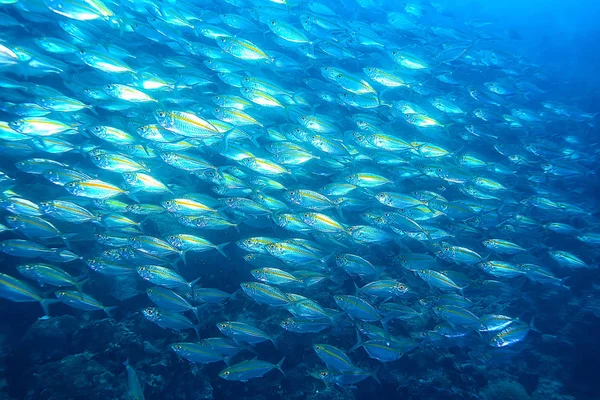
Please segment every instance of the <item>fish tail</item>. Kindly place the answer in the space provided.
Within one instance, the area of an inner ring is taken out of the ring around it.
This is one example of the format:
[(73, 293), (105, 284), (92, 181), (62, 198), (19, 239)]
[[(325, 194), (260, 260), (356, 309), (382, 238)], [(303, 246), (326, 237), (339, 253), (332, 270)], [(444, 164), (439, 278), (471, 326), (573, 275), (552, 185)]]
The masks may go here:
[(276, 364), (276, 368), (282, 373), (285, 378), (286, 376), (286, 375), (282, 368), (282, 366), (284, 362), (286, 357), (284, 357)]
[(41, 299), (40, 302), (40, 304), (46, 316), (50, 316), (49, 314), (49, 310), (48, 306), (51, 304), (53, 304), (59, 302), (59, 300), (57, 299)]
[(196, 279), (188, 283), (188, 284), (190, 291), (194, 289), (193, 288), (201, 279), (201, 277), (200, 277)]
[(279, 350), (278, 340), (279, 336), (283, 333), (281, 333), (277, 335), (273, 337), (272, 337), (269, 339), (273, 344), (276, 350)]
[(379, 385), (381, 385), (381, 383), (377, 376), (377, 375), (382, 364), (379, 364), (375, 370), (369, 373), (369, 376), (376, 380)]
[(193, 312), (196, 318), (199, 323), (201, 322), (200, 313), (201, 309), (203, 309), (206, 305), (206, 303), (202, 304), (201, 304), (193, 308), (192, 307), (192, 312)]
[(129, 191), (124, 191), (124, 195), (125, 194), (136, 203), (140, 203), (140, 201), (136, 195), (133, 192)]
[(361, 340), (360, 334), (358, 330), (356, 330), (356, 343), (350, 348), (349, 352), (352, 352), (357, 349), (363, 345), (362, 338)]
[(104, 307), (103, 310), (107, 315), (108, 317), (112, 319), (114, 318), (112, 314), (111, 314), (113, 310), (117, 308), (119, 306), (113, 306), (109, 307)]
[(86, 284), (89, 280), (89, 278), (86, 278), (74, 283), (74, 285), (79, 292), (82, 292), (82, 288), (84, 284)]
[(535, 319), (535, 316), (533, 316), (529, 324), (529, 326), (530, 330), (534, 331), (540, 334), (542, 334), (542, 332), (536, 327), (534, 323)]
[(70, 250), (71, 248), (70, 242), (69, 240), (69, 236), (74, 236), (72, 235), (63, 235), (61, 236), (60, 236), (66, 247), (66, 248)]
[(230, 244), (230, 242), (226, 242), (216, 246), (216, 248), (215, 249), (222, 255), (226, 258), (229, 258), (227, 254), (225, 253), (223, 249), (229, 244)]

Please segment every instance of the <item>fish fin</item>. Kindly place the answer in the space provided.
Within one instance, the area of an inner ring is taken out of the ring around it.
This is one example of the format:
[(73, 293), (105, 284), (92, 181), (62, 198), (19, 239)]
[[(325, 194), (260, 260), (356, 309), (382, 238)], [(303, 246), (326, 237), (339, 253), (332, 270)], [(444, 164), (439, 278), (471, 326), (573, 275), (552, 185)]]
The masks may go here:
[(284, 357), (276, 364), (276, 368), (282, 373), (285, 378), (286, 376), (286, 375), (282, 368), (282, 366), (284, 362), (286, 357)]

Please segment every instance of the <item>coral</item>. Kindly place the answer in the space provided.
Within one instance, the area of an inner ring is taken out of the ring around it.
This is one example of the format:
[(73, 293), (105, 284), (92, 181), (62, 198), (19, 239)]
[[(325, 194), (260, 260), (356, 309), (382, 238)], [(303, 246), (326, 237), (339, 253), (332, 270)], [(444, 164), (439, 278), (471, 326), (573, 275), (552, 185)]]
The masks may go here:
[(29, 328), (22, 339), (17, 352), (27, 358), (34, 363), (44, 362), (54, 360), (59, 360), (71, 352), (71, 341), (73, 336), (80, 326), (79, 322), (74, 316), (64, 315), (65, 316), (55, 317), (45, 320), (39, 320)]
[(563, 390), (563, 385), (559, 381), (547, 378), (540, 378), (538, 385), (536, 389), (532, 395), (532, 400), (573, 400), (576, 398), (570, 395), (566, 395), (559, 393)]
[(46, 363), (38, 368), (33, 376), (33, 383), (31, 387), (37, 392), (31, 397), (36, 398), (52, 400), (64, 399), (67, 395), (70, 400), (82, 400), (126, 398), (126, 380), (120, 380), (111, 372), (95, 361), (89, 352), (76, 355), (70, 355), (59, 361)]
[(529, 400), (530, 398), (522, 385), (515, 381), (506, 379), (508, 380), (501, 380), (490, 382), (481, 392), (481, 396), (486, 400)]

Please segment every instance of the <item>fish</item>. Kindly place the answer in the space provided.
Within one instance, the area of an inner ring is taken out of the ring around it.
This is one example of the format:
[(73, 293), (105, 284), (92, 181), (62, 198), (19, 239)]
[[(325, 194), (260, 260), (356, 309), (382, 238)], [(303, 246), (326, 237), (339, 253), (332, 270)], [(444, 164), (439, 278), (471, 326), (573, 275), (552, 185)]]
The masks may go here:
[(15, 302), (39, 302), (46, 316), (49, 315), (48, 305), (55, 302), (55, 300), (43, 298), (39, 292), (27, 283), (8, 275), (1, 273), (0, 276), (0, 297)]
[(186, 287), (191, 290), (195, 284), (199, 281), (199, 278), (190, 282), (187, 281), (176, 272), (168, 268), (157, 265), (144, 265), (136, 268), (137, 273), (145, 280), (157, 285), (169, 288)]
[(220, 377), (227, 380), (246, 382), (250, 379), (261, 377), (265, 374), (274, 369), (278, 370), (285, 376), (282, 365), (285, 360), (285, 356), (276, 364), (272, 364), (268, 362), (256, 359), (243, 361), (239, 363), (226, 368), (219, 373)]
[(35, 280), (42, 286), (47, 285), (61, 287), (73, 286), (79, 291), (81, 291), (83, 284), (87, 282), (87, 280), (74, 277), (67, 272), (58, 267), (52, 265), (40, 263), (33, 263), (29, 264), (25, 264), (17, 267), (18, 272), (25, 277)]
[(109, 318), (112, 318), (111, 311), (118, 307), (118, 306), (107, 307), (103, 305), (97, 300), (91, 296), (82, 292), (61, 289), (54, 292), (57, 299), (61, 302), (74, 308), (86, 311), (92, 311), (101, 310), (105, 312)]
[(136, 400), (144, 400), (144, 384), (140, 380), (134, 368), (130, 364), (128, 358), (123, 364), (125, 367), (127, 372), (128, 388), (128, 394), (131, 399)]
[(325, 344), (314, 344), (313, 348), (319, 358), (324, 361), (329, 368), (340, 371), (345, 371), (354, 369), (355, 367), (353, 363), (347, 354), (342, 350), (333, 346)]
[(226, 321), (217, 323), (217, 327), (222, 333), (238, 342), (247, 343), (252, 345), (266, 341), (271, 341), (276, 349), (277, 347), (276, 341), (275, 337), (270, 336), (263, 331), (251, 325), (245, 323), (234, 321)]
[(222, 355), (209, 346), (199, 343), (188, 343), (182, 342), (180, 343), (174, 343), (170, 345), (171, 349), (179, 356), (193, 363), (207, 364), (215, 362), (225, 361)]
[(192, 323), (188, 318), (181, 314), (174, 312), (163, 310), (153, 307), (145, 307), (142, 311), (143, 316), (148, 320), (165, 329), (170, 329), (178, 332), (187, 329), (195, 329), (197, 336), (199, 336), (199, 326)]

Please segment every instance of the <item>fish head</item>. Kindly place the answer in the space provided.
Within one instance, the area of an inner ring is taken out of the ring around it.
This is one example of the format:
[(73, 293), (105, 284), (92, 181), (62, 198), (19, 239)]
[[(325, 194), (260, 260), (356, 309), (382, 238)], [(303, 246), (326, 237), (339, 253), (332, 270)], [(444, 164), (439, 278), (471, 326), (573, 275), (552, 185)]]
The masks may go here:
[(337, 265), (340, 266), (346, 265), (348, 263), (348, 259), (347, 258), (344, 254), (338, 254), (340, 253), (336, 254), (335, 255), (335, 260)]
[(313, 347), (314, 351), (318, 353), (322, 352), (326, 349), (325, 348), (322, 344), (314, 344)]
[(241, 289), (246, 293), (255, 293), (254, 287), (251, 283), (247, 282), (240, 284)]
[(102, 265), (99, 259), (89, 259), (85, 261), (91, 270), (92, 269), (94, 271), (98, 271), (102, 270)]
[(393, 293), (397, 295), (400, 295), (406, 293), (410, 290), (406, 285), (400, 282), (396, 282), (393, 287)]
[(220, 377), (227, 380), (230, 379), (231, 379), (231, 373), (229, 369), (222, 370), (219, 374)]
[(24, 127), (25, 123), (25, 121), (21, 120), (16, 120), (8, 123), (9, 127), (18, 132)]
[(390, 197), (389, 193), (383, 192), (380, 193), (375, 196), (375, 197), (377, 200), (384, 204), (388, 202), (389, 202)]
[(24, 265), (22, 265), (17, 267), (17, 271), (23, 275), (25, 275), (27, 276), (35, 271), (35, 266), (28, 264)]
[(227, 335), (227, 331), (228, 333), (231, 329), (231, 324), (228, 322), (219, 322), (221, 323), (217, 323), (217, 327), (222, 333)]
[(157, 321), (160, 316), (159, 310), (153, 307), (147, 307), (142, 310), (142, 314), (143, 314), (145, 318), (151, 321)]
[(49, 213), (52, 209), (52, 203), (48, 201), (42, 201), (44, 202), (40, 202), (39, 205), (40, 210), (44, 213)]
[(300, 194), (298, 190), (292, 190), (290, 191), (286, 191), (283, 196), (286, 201), (297, 204), (300, 202)]
[(282, 246), (276, 243), (272, 243), (265, 246), (266, 251), (270, 254), (273, 255), (277, 255), (282, 253)]
[(108, 84), (103, 87), (103, 89), (104, 91), (110, 94), (115, 94), (119, 92), (119, 87), (114, 84)]
[(163, 201), (161, 204), (167, 211), (172, 212), (175, 208), (176, 204), (175, 200), (165, 200), (167, 201)]
[(348, 307), (348, 302), (345, 296), (340, 295), (336, 295), (335, 297), (334, 295), (334, 300), (339, 307), (343, 310), (347, 309)]
[(163, 125), (163, 124), (167, 119), (169, 115), (166, 110), (164, 110), (159, 109), (153, 112), (155, 118), (159, 123), (159, 124)]
[(182, 246), (183, 245), (183, 241), (182, 240), (179, 236), (175, 235), (170, 235), (166, 237), (166, 241), (172, 246), (178, 248)]
[(279, 325), (284, 329), (288, 330), (291, 329), (292, 326), (295, 325), (293, 319), (289, 318), (288, 319), (282, 320)]
[(173, 351), (179, 354), (179, 353), (183, 351), (184, 347), (181, 343), (173, 343), (175, 344), (171, 344), (170, 346)]

